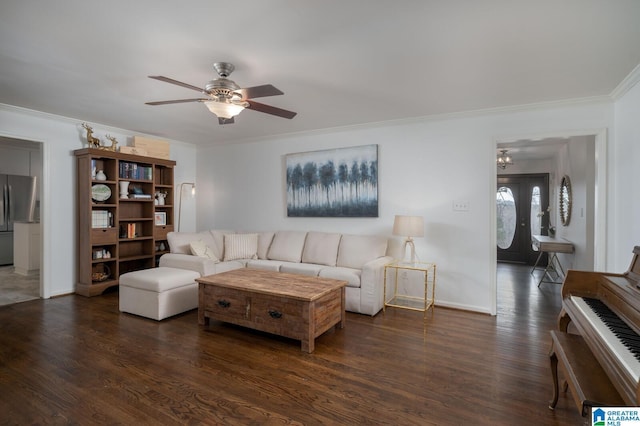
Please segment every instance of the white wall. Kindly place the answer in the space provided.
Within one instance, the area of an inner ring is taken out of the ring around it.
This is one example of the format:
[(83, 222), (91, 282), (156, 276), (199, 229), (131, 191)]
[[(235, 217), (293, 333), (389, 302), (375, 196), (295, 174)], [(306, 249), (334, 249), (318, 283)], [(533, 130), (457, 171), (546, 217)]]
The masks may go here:
[[(394, 214), (423, 215), (426, 222), (426, 237), (415, 241), (420, 260), (437, 262), (437, 304), (495, 313), (495, 158), (496, 142), (500, 140), (515, 140), (514, 135), (559, 135), (578, 129), (595, 131), (612, 126), (612, 103), (596, 103), (584, 105), (564, 105), (511, 112), (499, 112), (430, 120), (417, 120), (315, 132), (253, 141), (241, 144), (204, 148), (198, 150), (198, 229), (219, 228), (265, 230), (290, 229), (332, 231), (348, 233), (390, 235)], [(379, 144), (379, 218), (286, 218), (283, 157), (289, 153), (362, 145)], [(453, 201), (468, 201), (470, 208), (468, 212), (452, 211)]]
[(636, 84), (630, 90), (615, 103), (615, 138), (616, 142), (611, 159), (612, 178), (609, 186), (614, 188), (609, 192), (620, 202), (610, 206), (609, 210), (613, 225), (612, 237), (616, 244), (611, 247), (614, 270), (621, 272), (627, 270), (631, 261), (633, 247), (640, 244), (640, 176), (638, 172), (640, 165), (640, 84)]
[[(556, 228), (557, 237), (566, 239), (572, 242), (576, 251), (572, 254), (557, 254), (565, 269), (594, 270), (594, 232), (593, 228), (595, 211), (594, 207), (595, 165), (594, 161), (595, 151), (595, 141), (593, 136), (572, 137), (568, 143), (561, 151), (557, 161), (557, 167), (553, 184), (554, 208), (552, 221)], [(559, 212), (559, 189), (564, 175), (570, 178), (572, 197), (571, 214), (569, 222), (566, 226), (561, 223)]]
[[(41, 220), (43, 228), (43, 262), (41, 270), (44, 298), (74, 292), (76, 278), (76, 183), (74, 150), (85, 147), (85, 131), (81, 128), (82, 119), (72, 119), (44, 114), (0, 104), (0, 136), (43, 142), (43, 179), (41, 207)], [(192, 179), (194, 175), (196, 150), (192, 145), (171, 141), (171, 156), (178, 161), (175, 179)], [(92, 123), (96, 135), (103, 140), (106, 133), (114, 135), (121, 145), (132, 144), (133, 132)], [(183, 214), (187, 221), (194, 222), (194, 209), (185, 211), (183, 207)]]

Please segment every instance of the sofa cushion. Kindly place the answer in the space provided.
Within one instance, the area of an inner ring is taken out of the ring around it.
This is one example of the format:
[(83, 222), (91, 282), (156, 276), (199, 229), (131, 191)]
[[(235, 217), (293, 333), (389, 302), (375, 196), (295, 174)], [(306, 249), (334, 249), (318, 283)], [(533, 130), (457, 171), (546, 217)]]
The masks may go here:
[(214, 229), (209, 231), (208, 231), (212, 237), (214, 244), (209, 246), (213, 249), (214, 253), (218, 259), (224, 259), (224, 236), (230, 234), (236, 233), (232, 230), (218, 230)]
[(361, 270), (357, 269), (341, 267), (325, 267), (321, 269), (318, 275), (319, 277), (343, 280), (347, 281), (347, 287), (358, 288), (361, 286)]
[(274, 271), (278, 272), (283, 262), (281, 261), (270, 260), (262, 259), (257, 259), (255, 260), (249, 260), (246, 266), (247, 268), (265, 270)]
[(273, 232), (259, 232), (258, 235), (258, 250), (257, 254), (259, 259), (267, 259), (268, 252), (273, 240), (275, 233)]
[(120, 287), (130, 287), (158, 293), (185, 286), (197, 285), (195, 280), (201, 277), (197, 272), (188, 270), (165, 267), (158, 267), (130, 272), (120, 275), (119, 280)]
[(240, 259), (257, 259), (258, 241), (258, 234), (228, 234), (224, 236), (224, 260), (228, 261)]
[(305, 242), (302, 258), (302, 262), (322, 265), (335, 266), (337, 261), (338, 249), (341, 237), (341, 234), (337, 233), (312, 232), (308, 232)]
[(210, 259), (215, 262), (219, 262), (219, 260), (214, 253), (212, 248), (207, 245), (201, 240), (199, 240), (190, 242), (190, 251), (192, 255), (196, 256)]
[(292, 262), (300, 262), (302, 257), (302, 253), (307, 233), (300, 231), (278, 231), (275, 235), (268, 253), (268, 259)]
[(280, 272), (312, 276), (318, 276), (318, 274), (323, 267), (322, 265), (313, 264), (307, 263), (287, 262), (283, 262), (280, 268)]
[(337, 266), (351, 268), (361, 269), (364, 264), (380, 257), (385, 256), (387, 248), (387, 238), (379, 236), (342, 235), (338, 252)]
[(215, 262), (210, 259), (187, 254), (166, 253), (160, 257), (159, 266), (189, 270), (198, 272), (200, 276), (205, 276), (245, 267), (244, 261)]
[[(191, 254), (190, 243), (194, 241), (201, 241), (208, 247), (215, 248), (216, 244), (209, 230), (197, 233), (185, 232), (169, 232), (167, 235), (167, 241), (168, 241), (171, 253)], [(218, 259), (222, 258), (216, 253), (214, 253)]]

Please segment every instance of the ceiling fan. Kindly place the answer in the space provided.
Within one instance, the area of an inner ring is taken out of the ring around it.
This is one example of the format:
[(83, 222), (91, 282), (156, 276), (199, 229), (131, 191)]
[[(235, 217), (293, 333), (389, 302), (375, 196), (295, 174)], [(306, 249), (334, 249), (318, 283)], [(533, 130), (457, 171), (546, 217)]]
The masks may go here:
[(218, 117), (219, 124), (229, 124), (234, 123), (234, 116), (238, 115), (245, 108), (285, 118), (292, 119), (297, 113), (257, 102), (252, 99), (256, 98), (279, 95), (284, 93), (270, 84), (245, 88), (242, 88), (228, 78), (235, 68), (233, 64), (225, 62), (216, 62), (213, 66), (220, 77), (208, 82), (204, 89), (163, 76), (148, 76), (150, 78), (180, 86), (200, 92), (208, 97), (150, 102), (146, 102), (147, 105), (159, 105), (194, 102), (203, 102), (208, 108), (213, 113)]

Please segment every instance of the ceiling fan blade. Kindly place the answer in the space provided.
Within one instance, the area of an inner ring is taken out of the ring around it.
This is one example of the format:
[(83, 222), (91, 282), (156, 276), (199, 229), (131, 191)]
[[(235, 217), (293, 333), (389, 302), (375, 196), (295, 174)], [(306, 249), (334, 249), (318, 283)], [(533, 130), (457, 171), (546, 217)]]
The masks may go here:
[(151, 105), (157, 105), (174, 104), (179, 103), (198, 102), (202, 102), (210, 100), (211, 99), (201, 98), (194, 98), (190, 99), (171, 100), (163, 101), (147, 102), (144, 104)]
[(229, 124), (233, 124), (234, 122), (234, 117), (228, 118), (229, 119), (225, 118), (218, 117), (218, 120), (220, 125)]
[(149, 76), (149, 79), (150, 78), (176, 85), (197, 91), (202, 93), (206, 93), (204, 89), (185, 83), (166, 77), (162, 76)]
[(251, 99), (261, 97), (273, 96), (278, 95), (283, 95), (284, 93), (269, 83), (265, 85), (257, 86), (239, 89), (236, 92), (241, 94), (242, 99)]
[(248, 100), (249, 106), (245, 108), (285, 118), (291, 119), (297, 115), (297, 113), (268, 105), (263, 104), (250, 100)]

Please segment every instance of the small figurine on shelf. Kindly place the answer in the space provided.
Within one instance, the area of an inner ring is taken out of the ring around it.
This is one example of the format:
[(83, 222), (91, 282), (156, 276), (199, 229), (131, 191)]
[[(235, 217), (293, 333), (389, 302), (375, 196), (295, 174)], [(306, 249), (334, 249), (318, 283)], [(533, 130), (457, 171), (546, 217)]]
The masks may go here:
[(93, 131), (92, 127), (91, 127), (85, 123), (82, 124), (83, 128), (87, 131), (87, 133), (86, 137), (89, 148), (100, 148), (100, 140), (97, 138), (93, 136)]
[(156, 206), (157, 205), (158, 205), (162, 206), (165, 205), (165, 199), (167, 195), (167, 192), (165, 192), (157, 191), (155, 194), (157, 202)]
[(111, 136), (107, 134), (105, 138), (111, 141), (111, 146), (107, 147), (102, 147), (101, 149), (115, 152), (117, 149), (117, 145), (118, 143), (115, 137)]

